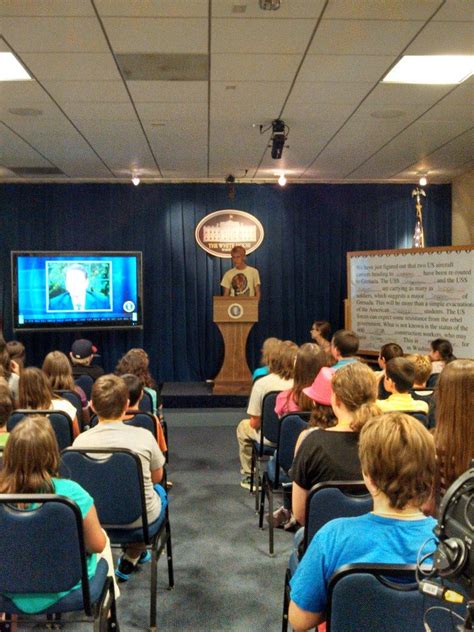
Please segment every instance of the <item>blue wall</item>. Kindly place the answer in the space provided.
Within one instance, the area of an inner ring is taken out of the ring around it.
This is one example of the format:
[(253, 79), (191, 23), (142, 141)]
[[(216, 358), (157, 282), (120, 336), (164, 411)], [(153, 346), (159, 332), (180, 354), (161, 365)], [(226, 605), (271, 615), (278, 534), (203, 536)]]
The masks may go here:
[[(228, 207), (243, 210), (256, 216), (264, 226), (265, 238), (260, 248), (248, 257), (248, 263), (259, 268), (262, 281), (260, 321), (254, 328), (249, 339), (248, 358), (252, 367), (257, 364), (262, 341), (270, 335), (302, 342), (308, 339), (312, 319), (327, 319), (337, 328), (343, 326), (343, 300), (346, 296), (346, 252), (351, 251), (410, 247), (415, 220), (415, 209), (411, 194), (414, 185), (289, 185), (283, 189), (272, 185), (236, 185), (236, 200), (228, 200), (226, 185), (187, 184), (183, 185), (65, 184), (13, 185), (0, 186), (0, 248), (2, 279), (0, 306), (5, 338), (12, 338), (10, 282), (10, 250), (141, 250), (144, 257), (145, 316), (143, 332), (82, 332), (98, 345), (106, 370), (112, 370), (121, 354), (132, 346), (144, 346), (150, 354), (154, 376), (161, 381), (197, 381), (215, 377), (222, 357), (222, 340), (212, 321), (212, 296), (220, 293), (219, 282), (230, 261), (209, 256), (195, 243), (194, 228), (207, 213)], [(428, 188), (424, 208), (426, 245), (441, 246), (451, 244), (451, 185), (433, 185)], [(34, 333), (17, 335), (27, 346), (29, 363), (40, 364), (45, 353), (54, 348), (68, 351), (76, 332)]]

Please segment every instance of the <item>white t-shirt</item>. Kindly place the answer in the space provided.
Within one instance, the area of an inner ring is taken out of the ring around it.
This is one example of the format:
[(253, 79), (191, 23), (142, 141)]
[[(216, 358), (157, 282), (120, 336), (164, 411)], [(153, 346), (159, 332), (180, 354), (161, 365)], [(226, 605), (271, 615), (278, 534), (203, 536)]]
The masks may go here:
[[(142, 466), (148, 521), (152, 522), (160, 516), (161, 504), (160, 498), (154, 490), (150, 472), (165, 466), (165, 459), (152, 433), (145, 429), (127, 425), (120, 421), (102, 423), (79, 435), (73, 443), (73, 448), (128, 448), (139, 456)], [(140, 519), (127, 527), (133, 527), (142, 525)]]
[(230, 290), (230, 296), (248, 296), (252, 297), (256, 295), (256, 287), (261, 284), (258, 270), (250, 266), (247, 266), (242, 269), (233, 268), (227, 271), (224, 275), (221, 282), (221, 286)]
[(77, 411), (75, 407), (72, 403), (65, 399), (59, 398), (61, 399), (53, 399), (51, 405), (50, 409), (53, 410), (60, 411), (64, 412), (69, 415), (72, 422), (77, 415)]
[(263, 399), (266, 394), (272, 391), (281, 391), (289, 389), (293, 387), (293, 379), (284, 379), (273, 373), (269, 373), (269, 374), (257, 380), (252, 387), (247, 412), (248, 415), (257, 417), (261, 416)]

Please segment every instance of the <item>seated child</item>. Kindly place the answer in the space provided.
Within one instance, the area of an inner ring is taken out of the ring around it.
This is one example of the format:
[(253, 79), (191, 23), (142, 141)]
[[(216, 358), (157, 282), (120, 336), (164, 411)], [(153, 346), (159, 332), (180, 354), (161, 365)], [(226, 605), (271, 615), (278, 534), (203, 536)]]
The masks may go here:
[[(136, 376), (132, 374), (125, 374), (121, 376), (125, 383), (128, 390), (129, 404), (127, 412), (122, 419), (127, 420), (133, 418), (134, 412), (137, 413), (141, 412), (139, 406), (141, 399), (143, 398), (144, 390), (143, 382)], [(167, 452), (167, 446), (163, 430), (159, 418), (155, 415), (152, 416), (155, 418), (157, 442), (160, 449), (163, 453)]]
[(412, 362), (406, 358), (399, 357), (391, 359), (387, 362), (385, 370), (384, 387), (390, 394), (388, 398), (383, 400), (376, 400), (382, 412), (396, 411), (428, 413), (428, 404), (424, 401), (414, 399), (410, 393), (410, 390), (413, 386), (415, 378), (415, 368)]
[(432, 369), (432, 364), (429, 356), (425, 355), (413, 354), (405, 357), (413, 364), (415, 371), (415, 380), (412, 388), (410, 392), (413, 398), (427, 402), (431, 410), (433, 399), (433, 389), (426, 389), (426, 384)]
[[(105, 375), (98, 378), (93, 386), (91, 405), (99, 420), (96, 426), (78, 436), (72, 446), (76, 448), (125, 448), (132, 449), (139, 456), (142, 466), (148, 519), (151, 524), (161, 516), (166, 507), (167, 502), (165, 490), (158, 484), (162, 479), (165, 459), (152, 434), (147, 430), (127, 425), (122, 421), (129, 404), (127, 387), (123, 379), (114, 375)], [(143, 541), (126, 545), (124, 554), (119, 560), (116, 576), (122, 581), (128, 580), (138, 564), (149, 560), (150, 556)], [(128, 526), (134, 528), (141, 525), (141, 519)]]
[(0, 377), (0, 449), (5, 446), (9, 436), (6, 425), (9, 418), (14, 409), (14, 405), (10, 389), (8, 383), (5, 378)]
[(381, 347), (378, 359), (378, 364), (381, 370), (375, 374), (379, 383), (378, 388), (378, 399), (386, 399), (389, 397), (390, 393), (385, 390), (384, 383), (385, 371), (386, 363), (393, 358), (398, 357), (403, 357), (404, 353), (401, 347), (396, 343), (387, 343)]
[(347, 564), (358, 563), (416, 564), (418, 550), (432, 535), (436, 522), (433, 518), (424, 516), (420, 508), (430, 495), (435, 471), (435, 450), (433, 438), (423, 425), (408, 415), (401, 413), (388, 413), (367, 421), (360, 433), (359, 453), (364, 480), (373, 499), (373, 511), (362, 516), (337, 519), (329, 522), (316, 533), (291, 580), (291, 600), (289, 608), (289, 620), (295, 631), (311, 630), (326, 618), (328, 582), (336, 570)]

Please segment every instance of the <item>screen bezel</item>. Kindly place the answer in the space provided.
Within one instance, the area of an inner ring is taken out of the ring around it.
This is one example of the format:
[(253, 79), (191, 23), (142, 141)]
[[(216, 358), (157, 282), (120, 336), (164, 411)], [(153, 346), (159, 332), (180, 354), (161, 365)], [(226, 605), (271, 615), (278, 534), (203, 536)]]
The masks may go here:
[[(23, 250), (21, 251), (11, 251), (11, 287), (13, 331), (20, 332), (59, 331), (96, 330), (143, 330), (143, 284), (142, 251), (88, 251), (84, 250), (76, 251), (43, 251)], [(137, 261), (137, 310), (138, 316), (135, 324), (122, 324), (122, 321), (104, 321), (99, 324), (95, 321), (89, 321), (85, 319), (73, 324), (66, 324), (44, 323), (33, 326), (29, 323), (25, 326), (18, 324), (18, 257), (96, 257), (109, 256), (113, 257), (134, 256)]]

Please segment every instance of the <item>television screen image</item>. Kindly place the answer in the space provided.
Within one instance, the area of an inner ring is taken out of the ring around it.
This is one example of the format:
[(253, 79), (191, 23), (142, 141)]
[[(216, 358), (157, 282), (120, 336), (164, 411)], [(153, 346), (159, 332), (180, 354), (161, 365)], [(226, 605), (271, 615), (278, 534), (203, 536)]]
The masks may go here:
[(81, 252), (12, 252), (12, 289), (13, 321), (15, 330), (67, 329), (137, 328), (142, 327), (142, 299), (141, 252), (113, 252), (103, 253)]

